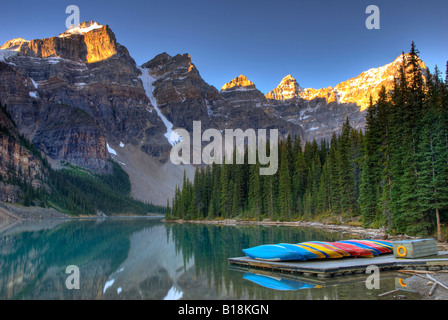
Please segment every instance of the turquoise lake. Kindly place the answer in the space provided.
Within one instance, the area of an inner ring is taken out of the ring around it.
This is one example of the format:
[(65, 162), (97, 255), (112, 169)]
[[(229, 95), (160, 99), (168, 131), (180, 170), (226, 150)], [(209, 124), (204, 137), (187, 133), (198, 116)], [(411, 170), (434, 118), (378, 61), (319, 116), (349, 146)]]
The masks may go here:
[[(367, 274), (345, 276), (328, 279), (308, 278), (237, 267), (228, 264), (227, 258), (243, 256), (242, 249), (262, 244), (283, 242), (292, 243), (313, 240), (332, 241), (346, 238), (348, 236), (309, 228), (250, 226), (224, 226), (193, 224), (163, 223), (160, 218), (141, 218), (71, 219), (33, 222), (27, 221), (0, 228), (0, 300), (68, 300), (77, 299), (100, 300), (219, 300), (223, 299), (262, 300), (266, 299), (327, 300), (363, 300), (392, 299), (392, 295), (379, 299), (378, 294), (394, 290), (399, 276), (392, 271), (381, 273), (380, 289), (366, 289)], [(67, 279), (73, 275), (65, 270), (69, 266), (76, 266), (79, 271), (78, 277), (79, 289), (70, 289), (67, 285)], [(415, 293), (409, 292), (407, 298), (420, 299)], [(267, 280), (276, 287), (262, 285)]]

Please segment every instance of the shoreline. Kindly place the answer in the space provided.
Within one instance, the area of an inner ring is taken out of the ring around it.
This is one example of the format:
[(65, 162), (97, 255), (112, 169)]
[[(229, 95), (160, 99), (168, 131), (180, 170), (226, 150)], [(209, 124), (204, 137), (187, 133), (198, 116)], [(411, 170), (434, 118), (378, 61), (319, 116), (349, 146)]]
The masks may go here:
[[(334, 224), (315, 221), (278, 221), (264, 220), (260, 221), (242, 220), (231, 219), (213, 220), (167, 220), (163, 219), (162, 222), (177, 223), (207, 224), (212, 225), (232, 226), (243, 225), (277, 226), (300, 227), (305, 227), (323, 230), (330, 232), (338, 232), (346, 234), (356, 235), (363, 238), (397, 240), (418, 239), (421, 237), (415, 237), (401, 234), (399, 235), (393, 235), (389, 234), (383, 229), (366, 228), (347, 224)], [(448, 242), (438, 242), (438, 246), (448, 251)]]
[[(320, 229), (332, 232), (339, 232), (351, 234), (368, 237), (375, 237), (385, 239), (396, 238), (388, 234), (382, 229), (365, 228), (346, 224), (333, 224), (314, 221), (280, 221), (264, 220), (260, 221), (242, 220), (231, 219), (213, 220), (167, 220), (163, 219), (162, 222), (181, 223), (204, 224), (229, 226), (244, 225), (278, 226), (299, 227), (306, 227)], [(414, 237), (405, 235), (395, 236), (401, 239), (413, 239)]]
[(34, 206), (27, 207), (15, 204), (0, 202), (0, 221), (4, 220), (9, 221), (33, 220), (54, 219), (63, 219), (70, 218), (70, 216), (60, 212), (55, 209), (51, 208), (45, 208)]
[[(90, 216), (86, 215), (73, 216), (62, 213), (52, 208), (30, 207), (26, 207), (15, 204), (0, 202), (0, 224), (8, 223), (6, 221), (35, 221), (55, 219), (71, 220), (84, 219), (131, 218), (160, 218), (161, 222), (178, 223), (205, 224), (226, 226), (251, 225), (270, 226), (305, 227), (318, 229), (330, 232), (339, 232), (345, 234), (355, 235), (362, 238), (372, 238), (393, 240), (416, 239), (420, 238), (406, 235), (392, 235), (387, 233), (383, 228), (379, 229), (367, 228), (346, 224), (335, 224), (316, 221), (275, 221), (266, 219), (262, 221), (230, 219), (208, 220), (175, 220), (165, 219), (164, 215), (154, 214), (149, 214), (144, 216), (128, 214), (111, 215), (107, 216), (103, 214), (94, 215)], [(439, 250), (448, 250), (448, 242), (438, 242)]]
[(95, 215), (87, 215), (83, 214), (77, 215), (69, 215), (52, 208), (45, 208), (34, 206), (28, 207), (16, 204), (0, 202), (0, 221), (36, 221), (56, 219), (70, 220), (85, 219), (97, 219), (120, 218), (159, 218), (163, 219), (164, 215), (152, 213), (145, 215), (138, 215), (130, 213), (126, 214), (126, 213), (114, 215), (106, 215), (100, 211)]

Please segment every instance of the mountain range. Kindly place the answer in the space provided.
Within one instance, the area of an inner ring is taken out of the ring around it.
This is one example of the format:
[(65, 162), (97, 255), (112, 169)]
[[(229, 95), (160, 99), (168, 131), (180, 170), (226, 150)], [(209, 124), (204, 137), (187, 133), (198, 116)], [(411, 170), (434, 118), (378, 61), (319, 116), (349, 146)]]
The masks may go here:
[[(103, 175), (112, 171), (110, 160), (116, 161), (129, 176), (132, 187), (132, 197), (163, 206), (173, 196), (176, 185), (181, 183), (185, 172), (191, 178), (195, 167), (186, 165), (176, 166), (169, 161), (169, 153), (173, 145), (178, 142), (172, 132), (179, 127), (192, 132), (193, 121), (201, 121), (203, 130), (208, 128), (225, 129), (278, 129), (281, 137), (300, 135), (303, 141), (329, 139), (333, 133), (339, 133), (343, 122), (348, 117), (353, 128), (363, 129), (370, 96), (375, 100), (381, 87), (391, 90), (403, 58), (408, 55), (401, 55), (389, 64), (363, 72), (358, 76), (332, 87), (319, 89), (303, 88), (291, 75), (287, 75), (276, 88), (266, 94), (260, 92), (252, 81), (241, 75), (228, 82), (219, 90), (204, 80), (189, 54), (170, 55), (163, 52), (139, 67), (127, 49), (119, 43), (110, 27), (93, 21), (83, 23), (56, 36), (44, 39), (27, 40), (20, 38), (8, 41), (0, 47), (0, 102), (5, 105), (19, 132), (36, 146), (55, 170), (69, 163)], [(1, 160), (17, 158), (11, 139), (3, 138), (0, 152)], [(34, 170), (40, 165), (30, 158)], [(422, 61), (419, 67), (427, 69)]]

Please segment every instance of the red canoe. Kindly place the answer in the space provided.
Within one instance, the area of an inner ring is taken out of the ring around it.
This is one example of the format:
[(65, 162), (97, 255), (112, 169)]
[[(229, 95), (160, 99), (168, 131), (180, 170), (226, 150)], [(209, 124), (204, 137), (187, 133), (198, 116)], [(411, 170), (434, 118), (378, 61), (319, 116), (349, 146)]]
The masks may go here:
[(351, 242), (355, 242), (369, 246), (381, 252), (382, 253), (388, 253), (392, 252), (392, 251), (384, 246), (378, 245), (380, 244), (375, 244), (374, 242), (361, 240), (350, 240)]
[(332, 245), (337, 247), (345, 251), (351, 255), (351, 256), (360, 257), (373, 257), (373, 255), (371, 251), (351, 244), (346, 243), (332, 242), (331, 243)]
[(343, 256), (350, 256), (351, 254), (345, 250), (339, 247), (335, 246), (330, 242), (316, 241), (311, 241), (309, 242), (315, 243), (324, 247), (328, 249), (333, 250), (342, 255)]

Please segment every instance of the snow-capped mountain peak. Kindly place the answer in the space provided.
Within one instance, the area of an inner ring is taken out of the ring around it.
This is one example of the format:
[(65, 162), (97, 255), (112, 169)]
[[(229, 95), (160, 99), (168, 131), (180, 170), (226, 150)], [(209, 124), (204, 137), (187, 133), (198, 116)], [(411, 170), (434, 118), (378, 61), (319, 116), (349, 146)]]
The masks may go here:
[(67, 30), (63, 33), (58, 36), (62, 38), (64, 37), (68, 37), (75, 34), (82, 35), (83, 35), (93, 30), (103, 28), (104, 26), (94, 21), (90, 21), (88, 22), (84, 22), (76, 26), (72, 26), (71, 28)]
[(266, 98), (270, 99), (281, 100), (288, 100), (297, 97), (302, 89), (292, 75), (289, 74), (281, 80), (280, 84), (273, 90), (266, 94)]

